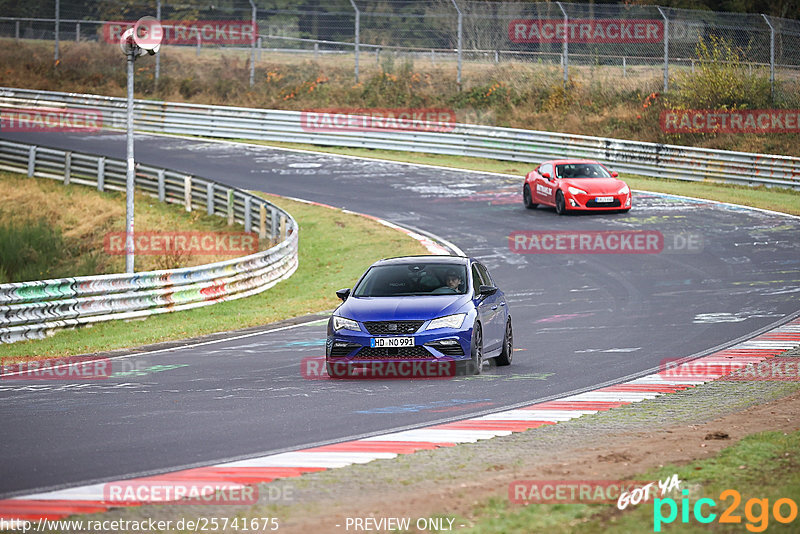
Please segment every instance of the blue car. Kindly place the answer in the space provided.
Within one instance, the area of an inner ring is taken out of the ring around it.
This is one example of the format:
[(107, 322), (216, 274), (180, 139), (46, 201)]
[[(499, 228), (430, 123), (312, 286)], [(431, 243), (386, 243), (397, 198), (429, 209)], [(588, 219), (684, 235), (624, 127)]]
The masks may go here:
[(511, 318), (504, 293), (498, 289), (485, 266), (473, 258), (450, 256), (411, 256), (381, 260), (375, 263), (364, 273), (353, 288), (338, 290), (337, 295), (343, 302), (333, 313), (328, 323), (325, 364), (330, 377), (356, 376), (355, 368), (377, 377), (417, 377), (451, 375), (455, 373), (481, 374), (484, 361), (493, 358), (498, 366), (511, 365), (513, 353), (513, 334)]

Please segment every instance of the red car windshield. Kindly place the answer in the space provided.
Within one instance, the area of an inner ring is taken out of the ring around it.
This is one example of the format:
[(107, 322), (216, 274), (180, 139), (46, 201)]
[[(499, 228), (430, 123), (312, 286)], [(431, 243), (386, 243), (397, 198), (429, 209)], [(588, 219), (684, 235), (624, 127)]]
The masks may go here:
[(594, 163), (571, 163), (569, 164), (562, 164), (556, 165), (556, 178), (611, 178), (610, 174), (602, 165)]

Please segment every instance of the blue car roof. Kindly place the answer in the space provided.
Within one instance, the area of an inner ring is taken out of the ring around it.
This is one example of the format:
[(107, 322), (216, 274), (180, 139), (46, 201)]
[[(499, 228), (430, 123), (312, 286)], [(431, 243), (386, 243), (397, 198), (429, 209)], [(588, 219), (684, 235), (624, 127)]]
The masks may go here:
[(472, 259), (464, 256), (425, 255), (417, 255), (415, 256), (407, 256), (383, 259), (376, 262), (372, 265), (381, 265), (390, 264), (394, 265), (413, 264), (422, 261), (426, 261), (440, 263), (465, 264)]

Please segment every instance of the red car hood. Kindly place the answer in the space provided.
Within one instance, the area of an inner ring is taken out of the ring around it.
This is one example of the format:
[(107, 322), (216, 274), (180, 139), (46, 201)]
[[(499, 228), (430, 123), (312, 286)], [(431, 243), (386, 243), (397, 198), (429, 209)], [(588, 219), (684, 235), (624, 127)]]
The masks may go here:
[(561, 180), (562, 184), (566, 187), (572, 186), (580, 189), (592, 195), (610, 195), (617, 194), (625, 185), (624, 181), (614, 178), (571, 178)]

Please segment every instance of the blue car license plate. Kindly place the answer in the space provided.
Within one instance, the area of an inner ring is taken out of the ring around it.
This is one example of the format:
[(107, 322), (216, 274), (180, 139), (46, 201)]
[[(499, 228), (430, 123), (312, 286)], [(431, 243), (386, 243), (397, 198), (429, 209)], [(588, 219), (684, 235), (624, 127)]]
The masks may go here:
[(409, 347), (415, 345), (413, 337), (380, 337), (378, 338), (371, 338), (370, 343), (370, 347)]

